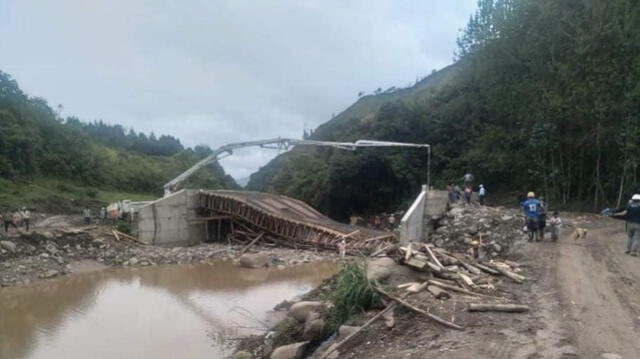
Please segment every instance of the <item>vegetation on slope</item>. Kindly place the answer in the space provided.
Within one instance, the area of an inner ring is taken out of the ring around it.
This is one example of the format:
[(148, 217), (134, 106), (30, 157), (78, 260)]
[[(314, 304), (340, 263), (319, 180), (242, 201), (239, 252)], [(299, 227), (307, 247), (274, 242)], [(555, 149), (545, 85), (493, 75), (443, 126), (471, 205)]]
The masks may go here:
[[(41, 210), (76, 209), (83, 204), (113, 199), (103, 193), (141, 193), (145, 199), (162, 195), (162, 185), (191, 166), (212, 151), (207, 147), (199, 146), (194, 149), (184, 149), (177, 139), (169, 136), (162, 136), (157, 140), (153, 134), (148, 136), (130, 131), (126, 135), (122, 126), (112, 126), (99, 122), (89, 124), (81, 122), (75, 118), (61, 119), (43, 99), (31, 97), (22, 92), (17, 83), (7, 74), (0, 71), (0, 180), (0, 207), (4, 208), (25, 205), (35, 206)], [(238, 188), (233, 179), (217, 164), (196, 173), (184, 187), (213, 188)]]
[[(468, 169), (491, 190), (523, 191), (533, 189), (545, 195), (546, 199), (559, 206), (580, 203), (594, 210), (618, 202), (638, 189), (638, 166), (640, 159), (640, 117), (638, 113), (640, 98), (640, 4), (632, 0), (597, 1), (593, 0), (479, 0), (477, 10), (459, 38), (456, 64), (429, 77), (412, 88), (395, 93), (364, 97), (340, 115), (318, 128), (312, 138), (320, 140), (372, 139), (429, 143), (433, 145), (432, 180), (442, 189), (447, 181), (456, 181)], [(248, 188), (283, 193), (307, 201), (333, 217), (343, 219), (351, 213), (373, 213), (406, 203), (426, 180), (426, 158), (417, 150), (368, 150), (359, 154), (327, 149), (296, 149), (279, 156), (252, 177)]]

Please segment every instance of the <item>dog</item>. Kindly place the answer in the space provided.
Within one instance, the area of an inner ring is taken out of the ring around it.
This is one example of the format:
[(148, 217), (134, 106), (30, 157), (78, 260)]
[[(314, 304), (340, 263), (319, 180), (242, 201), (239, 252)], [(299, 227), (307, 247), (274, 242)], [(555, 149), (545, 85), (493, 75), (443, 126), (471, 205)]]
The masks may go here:
[(587, 240), (588, 230), (583, 228), (577, 227), (574, 232), (573, 237), (576, 241), (580, 239)]

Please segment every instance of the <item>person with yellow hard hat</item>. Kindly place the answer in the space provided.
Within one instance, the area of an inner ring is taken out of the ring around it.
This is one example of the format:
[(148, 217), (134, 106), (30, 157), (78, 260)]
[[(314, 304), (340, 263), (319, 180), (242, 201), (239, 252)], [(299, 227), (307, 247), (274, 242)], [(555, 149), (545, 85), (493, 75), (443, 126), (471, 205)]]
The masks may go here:
[(527, 227), (528, 237), (529, 241), (540, 241), (540, 228), (539, 224), (540, 220), (540, 216), (542, 212), (542, 204), (539, 200), (535, 198), (535, 193), (531, 190), (527, 195), (527, 200), (522, 203), (523, 208)]

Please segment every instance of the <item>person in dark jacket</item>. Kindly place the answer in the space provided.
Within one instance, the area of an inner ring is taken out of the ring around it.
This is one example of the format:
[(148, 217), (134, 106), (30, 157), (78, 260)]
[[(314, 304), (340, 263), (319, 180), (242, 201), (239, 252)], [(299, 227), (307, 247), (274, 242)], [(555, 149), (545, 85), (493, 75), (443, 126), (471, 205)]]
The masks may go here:
[(634, 256), (638, 256), (640, 253), (640, 194), (634, 194), (631, 200), (626, 208), (615, 210), (612, 216), (625, 220), (627, 233), (628, 237), (627, 246), (625, 253)]

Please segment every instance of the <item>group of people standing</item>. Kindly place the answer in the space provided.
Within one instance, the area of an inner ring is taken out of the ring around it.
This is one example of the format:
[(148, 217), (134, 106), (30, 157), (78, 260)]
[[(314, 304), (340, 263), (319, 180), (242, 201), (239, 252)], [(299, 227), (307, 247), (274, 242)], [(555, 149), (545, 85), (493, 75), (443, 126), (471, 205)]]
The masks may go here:
[(8, 234), (9, 227), (13, 227), (17, 230), (20, 226), (24, 226), (25, 230), (29, 232), (30, 226), (31, 213), (26, 207), (22, 207), (22, 209), (14, 212), (6, 211), (0, 214), (0, 220), (3, 222), (5, 230)]
[(397, 226), (399, 221), (399, 217), (394, 213), (389, 214), (383, 213), (382, 215), (378, 215), (374, 216), (372, 220), (372, 227), (378, 230), (383, 230), (385, 229), (390, 230), (394, 230)]
[[(450, 204), (456, 203), (463, 198), (465, 204), (470, 205), (471, 201), (474, 190), (473, 185), (474, 177), (472, 173), (468, 172), (461, 178), (464, 183), (464, 192), (458, 184), (450, 183), (447, 185), (448, 199)], [(487, 191), (483, 184), (480, 184), (477, 189), (479, 201), (480, 205), (484, 205)]]
[[(109, 225), (116, 226), (119, 215), (117, 207), (113, 208), (107, 207), (101, 207), (98, 213), (98, 223), (101, 225)], [(88, 208), (84, 208), (82, 211), (85, 226), (92, 223), (93, 215), (92, 210)]]

